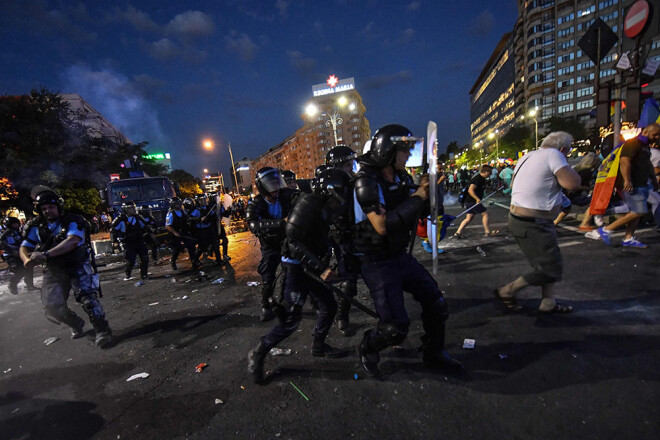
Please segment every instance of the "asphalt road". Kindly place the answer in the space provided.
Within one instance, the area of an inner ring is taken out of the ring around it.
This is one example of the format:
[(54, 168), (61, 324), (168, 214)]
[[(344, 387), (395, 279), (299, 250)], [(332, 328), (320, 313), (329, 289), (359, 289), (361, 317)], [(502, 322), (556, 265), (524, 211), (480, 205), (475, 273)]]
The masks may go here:
[[(314, 315), (307, 305), (300, 329), (281, 346), (292, 349), (291, 356), (269, 356), (265, 365), (270, 374), (266, 386), (253, 385), (245, 373), (247, 352), (273, 323), (259, 323), (259, 287), (248, 287), (247, 282), (259, 280), (255, 268), (260, 254), (254, 238), (247, 233), (230, 236), (231, 268), (205, 270), (209, 279), (199, 280), (194, 272), (181, 271), (168, 279), (169, 263), (149, 268), (155, 277), (142, 286), (123, 281), (122, 265), (109, 258), (101, 270), (105, 309), (115, 336), (115, 345), (105, 351), (94, 347), (92, 330), (82, 339), (70, 341), (68, 329), (45, 321), (37, 294), (9, 295), (4, 284), (0, 290), (0, 439), (53, 439), (246, 438), (321, 439), (370, 438), (649, 439), (660, 439), (660, 372), (660, 290), (658, 286), (660, 234), (647, 229), (638, 235), (651, 249), (631, 250), (592, 241), (566, 228), (559, 231), (565, 266), (564, 280), (557, 286), (558, 296), (576, 308), (573, 314), (561, 316), (537, 316), (540, 291), (530, 288), (521, 295), (527, 312), (511, 316), (496, 309), (490, 291), (525, 272), (527, 265), (512, 238), (506, 234), (505, 209), (490, 205), (493, 227), (504, 232), (502, 236), (485, 238), (477, 220), (467, 230), (468, 240), (444, 240), (437, 282), (446, 293), (452, 313), (448, 325), (448, 348), (469, 370), (465, 377), (453, 377), (424, 368), (417, 350), (422, 332), (418, 305), (410, 298), (406, 301), (413, 323), (403, 347), (382, 352), (383, 382), (364, 377), (353, 351), (363, 331), (375, 322), (357, 310), (352, 316), (360, 332), (346, 339), (333, 328), (328, 342), (346, 349), (346, 358), (316, 359), (309, 354)], [(430, 269), (431, 260), (418, 244), (414, 254)], [(360, 283), (360, 300), (371, 306), (364, 284)], [(476, 339), (475, 349), (462, 349), (465, 338)], [(149, 377), (126, 382), (131, 375), (147, 372)], [(199, 374), (194, 369), (200, 362), (209, 365)], [(49, 346), (43, 342), (50, 337), (61, 338)], [(225, 280), (217, 286), (210, 282), (221, 277)], [(190, 262), (178, 264), (185, 270)]]

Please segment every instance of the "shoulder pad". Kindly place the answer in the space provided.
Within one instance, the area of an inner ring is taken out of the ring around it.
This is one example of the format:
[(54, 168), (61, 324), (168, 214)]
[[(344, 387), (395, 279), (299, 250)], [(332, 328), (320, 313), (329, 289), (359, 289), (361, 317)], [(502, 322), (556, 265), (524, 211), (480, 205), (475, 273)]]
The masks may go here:
[(365, 214), (372, 212), (377, 212), (379, 209), (381, 204), (380, 199), (380, 188), (378, 182), (372, 176), (362, 175), (356, 178), (354, 183), (355, 193), (357, 200)]
[(313, 195), (304, 193), (298, 197), (295, 205), (289, 214), (285, 229), (285, 234), (291, 239), (303, 241), (305, 237), (308, 237), (310, 232), (320, 227), (321, 217), (321, 211), (323, 206), (320, 200)]

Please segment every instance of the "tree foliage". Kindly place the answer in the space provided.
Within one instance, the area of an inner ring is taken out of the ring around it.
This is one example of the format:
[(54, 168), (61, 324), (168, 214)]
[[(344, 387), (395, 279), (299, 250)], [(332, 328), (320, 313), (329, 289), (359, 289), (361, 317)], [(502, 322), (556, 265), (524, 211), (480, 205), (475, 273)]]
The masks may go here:
[(587, 131), (584, 124), (575, 117), (568, 117), (564, 118), (558, 117), (551, 117), (548, 121), (547, 127), (549, 132), (560, 131), (566, 132), (572, 135), (575, 140), (582, 140), (587, 139)]
[(59, 194), (63, 197), (65, 210), (79, 214), (92, 215), (98, 211), (98, 209), (102, 202), (98, 192), (95, 188), (75, 188), (70, 186), (68, 187), (58, 189)]
[(201, 186), (200, 188), (201, 180), (193, 176), (193, 175), (182, 169), (175, 169), (167, 175), (168, 178), (179, 186), (179, 195), (182, 197), (193, 197), (198, 194), (202, 193)]

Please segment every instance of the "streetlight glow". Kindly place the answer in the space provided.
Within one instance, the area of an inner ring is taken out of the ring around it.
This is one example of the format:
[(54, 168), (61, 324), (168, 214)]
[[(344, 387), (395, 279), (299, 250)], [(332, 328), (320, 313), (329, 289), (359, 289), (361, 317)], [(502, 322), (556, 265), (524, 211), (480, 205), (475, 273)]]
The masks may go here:
[(318, 109), (316, 105), (312, 104), (309, 104), (306, 108), (305, 112), (306, 112), (307, 115), (312, 117), (316, 115), (318, 113)]
[(208, 173), (208, 169), (204, 168), (206, 169), (203, 169), (204, 174), (205, 173)]
[(203, 141), (203, 145), (205, 149), (210, 150), (213, 148), (213, 141), (209, 139), (207, 139)]
[(349, 110), (352, 111), (356, 109), (356, 105), (355, 103), (351, 103), (349, 106)]
[(346, 105), (348, 101), (346, 97), (344, 96), (340, 96), (337, 101), (338, 105), (342, 107), (346, 106)]

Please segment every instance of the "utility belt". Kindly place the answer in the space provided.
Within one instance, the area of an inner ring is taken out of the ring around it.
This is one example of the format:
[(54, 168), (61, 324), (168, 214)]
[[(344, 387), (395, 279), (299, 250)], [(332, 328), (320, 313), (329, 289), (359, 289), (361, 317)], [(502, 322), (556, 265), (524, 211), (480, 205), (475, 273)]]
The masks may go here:
[(551, 222), (551, 220), (542, 218), (534, 217), (525, 217), (516, 215), (512, 213), (509, 213), (510, 216), (519, 221), (531, 223), (546, 223)]

